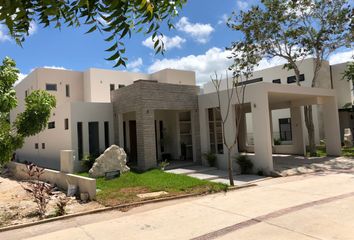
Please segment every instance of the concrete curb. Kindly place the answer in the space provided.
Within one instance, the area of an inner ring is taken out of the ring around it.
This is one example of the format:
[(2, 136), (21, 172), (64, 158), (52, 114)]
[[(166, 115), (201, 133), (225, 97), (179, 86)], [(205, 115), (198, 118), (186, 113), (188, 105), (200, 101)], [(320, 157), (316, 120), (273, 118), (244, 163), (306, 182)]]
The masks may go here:
[[(68, 219), (72, 218), (91, 214), (104, 212), (107, 211), (120, 209), (128, 207), (134, 207), (142, 205), (156, 203), (160, 202), (167, 201), (182, 199), (192, 197), (208, 195), (213, 194), (220, 193), (222, 192), (217, 192), (213, 193), (199, 193), (187, 194), (176, 196), (167, 197), (155, 199), (147, 200), (143, 201), (117, 205), (116, 206), (108, 207), (101, 208), (88, 211), (65, 215), (64, 216), (54, 217), (33, 222), (15, 225), (0, 228), (0, 232), (3, 232), (23, 228), (37, 225), (56, 221)], [(257, 186), (256, 184), (245, 184), (247, 185), (229, 187), (226, 192)]]

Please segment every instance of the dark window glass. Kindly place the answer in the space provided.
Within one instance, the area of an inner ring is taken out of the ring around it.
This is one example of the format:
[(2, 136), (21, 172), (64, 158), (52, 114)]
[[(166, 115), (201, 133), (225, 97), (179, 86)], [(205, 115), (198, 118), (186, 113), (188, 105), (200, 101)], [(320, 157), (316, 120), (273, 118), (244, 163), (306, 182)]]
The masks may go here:
[(120, 84), (119, 83), (118, 88), (122, 88), (126, 86), (122, 84)]
[(237, 86), (246, 85), (254, 83), (261, 82), (263, 81), (263, 78), (261, 77), (259, 78), (257, 78), (249, 80), (236, 83), (234, 84)]
[(283, 141), (291, 141), (292, 139), (291, 122), (291, 118), (282, 118), (284, 119), (279, 119), (279, 124), (280, 136), (280, 140)]
[(46, 84), (46, 90), (49, 91), (57, 91), (57, 84)]
[(83, 135), (82, 126), (82, 122), (77, 122), (77, 133), (78, 149), (78, 154), (79, 160), (82, 160), (83, 156)]
[(48, 129), (52, 129), (55, 128), (55, 122), (53, 121), (54, 122), (49, 122), (48, 125)]
[(70, 85), (67, 84), (65, 87), (66, 93), (66, 97), (70, 97)]
[(113, 91), (115, 89), (115, 85), (114, 84), (110, 84), (110, 91)]
[[(295, 83), (296, 81), (296, 76), (291, 76), (287, 78), (287, 82), (288, 84), (291, 83)], [(304, 74), (301, 74), (299, 77), (299, 81), (305, 81), (305, 77)]]
[(105, 146), (106, 150), (108, 148), (110, 144), (109, 137), (109, 123), (110, 122), (106, 121), (104, 123), (104, 134), (105, 142)]
[(42, 149), (45, 149), (45, 143), (42, 143)]
[(281, 84), (281, 79), (275, 79), (271, 81), (274, 83)]
[(35, 143), (35, 149), (38, 149), (39, 148), (39, 144), (37, 143)]
[(26, 90), (25, 93), (25, 97), (29, 96), (28, 95), (28, 90)]
[(68, 130), (69, 128), (69, 120), (66, 118), (64, 121), (64, 126), (65, 130)]

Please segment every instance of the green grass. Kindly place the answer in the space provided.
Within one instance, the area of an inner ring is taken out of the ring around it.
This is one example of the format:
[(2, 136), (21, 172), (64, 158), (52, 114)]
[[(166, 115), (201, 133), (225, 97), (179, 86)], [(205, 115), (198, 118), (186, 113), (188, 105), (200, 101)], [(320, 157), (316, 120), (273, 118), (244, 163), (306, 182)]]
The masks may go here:
[[(327, 156), (326, 149), (327, 148), (323, 145), (319, 145), (321, 146), (317, 146), (316, 149), (317, 157), (323, 157)], [(354, 157), (354, 147), (349, 148), (343, 147), (342, 148), (342, 156), (349, 157)], [(309, 156), (309, 152), (307, 152), (307, 156)]]
[[(135, 195), (142, 193), (160, 191), (164, 191), (168, 192), (169, 196), (179, 195), (189, 193), (207, 193), (223, 191), (227, 191), (227, 185), (223, 184), (210, 182), (205, 180), (201, 180), (184, 175), (182, 175), (169, 173), (156, 169), (142, 173), (128, 172), (123, 174), (118, 178), (107, 180), (104, 178), (98, 178), (96, 182), (97, 186), (100, 190), (97, 194), (97, 201), (105, 205), (114, 205), (142, 200)], [(80, 176), (88, 176), (88, 173), (84, 173)]]

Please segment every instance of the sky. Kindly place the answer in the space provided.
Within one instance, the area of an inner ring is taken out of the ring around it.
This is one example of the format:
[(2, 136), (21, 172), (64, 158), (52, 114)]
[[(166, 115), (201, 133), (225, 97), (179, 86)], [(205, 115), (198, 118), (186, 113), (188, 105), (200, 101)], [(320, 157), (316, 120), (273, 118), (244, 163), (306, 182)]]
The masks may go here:
[[(210, 80), (210, 76), (215, 72), (223, 74), (230, 64), (229, 55), (225, 48), (230, 46), (231, 42), (239, 39), (241, 35), (225, 26), (226, 19), (231, 15), (232, 11), (246, 10), (253, 4), (257, 4), (257, 0), (189, 0), (174, 21), (176, 29), (171, 30), (163, 29), (166, 51), (164, 55), (156, 54), (152, 48), (152, 42), (149, 35), (137, 34), (124, 40), (126, 47), (127, 67), (113, 68), (114, 62), (104, 60), (110, 55), (104, 50), (111, 46), (103, 40), (104, 36), (97, 32), (85, 34), (88, 28), (64, 28), (60, 30), (49, 27), (44, 28), (36, 23), (32, 24), (29, 36), (21, 48), (8, 36), (6, 27), (0, 24), (0, 58), (7, 56), (14, 58), (21, 73), (20, 78), (24, 77), (34, 69), (40, 67), (57, 68), (84, 71), (90, 68), (99, 68), (151, 73), (166, 68), (182, 69), (196, 71), (197, 84), (202, 84)], [(341, 49), (333, 54), (329, 60), (332, 64), (348, 61), (354, 53), (352, 49)], [(263, 59), (260, 64), (259, 69), (281, 64), (282, 60), (276, 59), (267, 60)]]

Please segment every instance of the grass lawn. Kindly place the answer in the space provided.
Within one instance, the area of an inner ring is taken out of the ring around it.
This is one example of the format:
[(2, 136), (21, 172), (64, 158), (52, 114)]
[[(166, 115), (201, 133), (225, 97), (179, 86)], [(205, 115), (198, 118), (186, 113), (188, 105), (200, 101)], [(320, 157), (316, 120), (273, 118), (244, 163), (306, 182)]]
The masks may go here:
[[(174, 196), (189, 193), (207, 193), (223, 191), (227, 191), (227, 185), (201, 180), (184, 175), (181, 175), (169, 173), (156, 169), (142, 173), (130, 172), (125, 173), (118, 178), (107, 180), (104, 178), (98, 178), (96, 182), (98, 191), (97, 196), (97, 201), (104, 205), (109, 206), (125, 203), (141, 201), (136, 195), (140, 193), (154, 192), (159, 191), (165, 191), (169, 194), (162, 197), (170, 196)], [(88, 173), (84, 173), (80, 176), (88, 176)]]
[[(354, 157), (354, 147), (349, 148), (343, 147), (342, 148), (342, 156), (349, 157)], [(323, 145), (321, 145), (316, 147), (317, 148), (316, 153), (317, 151), (317, 156), (319, 157), (323, 157), (327, 156), (326, 149), (327, 148)], [(308, 157), (309, 156), (309, 152), (307, 152)]]

